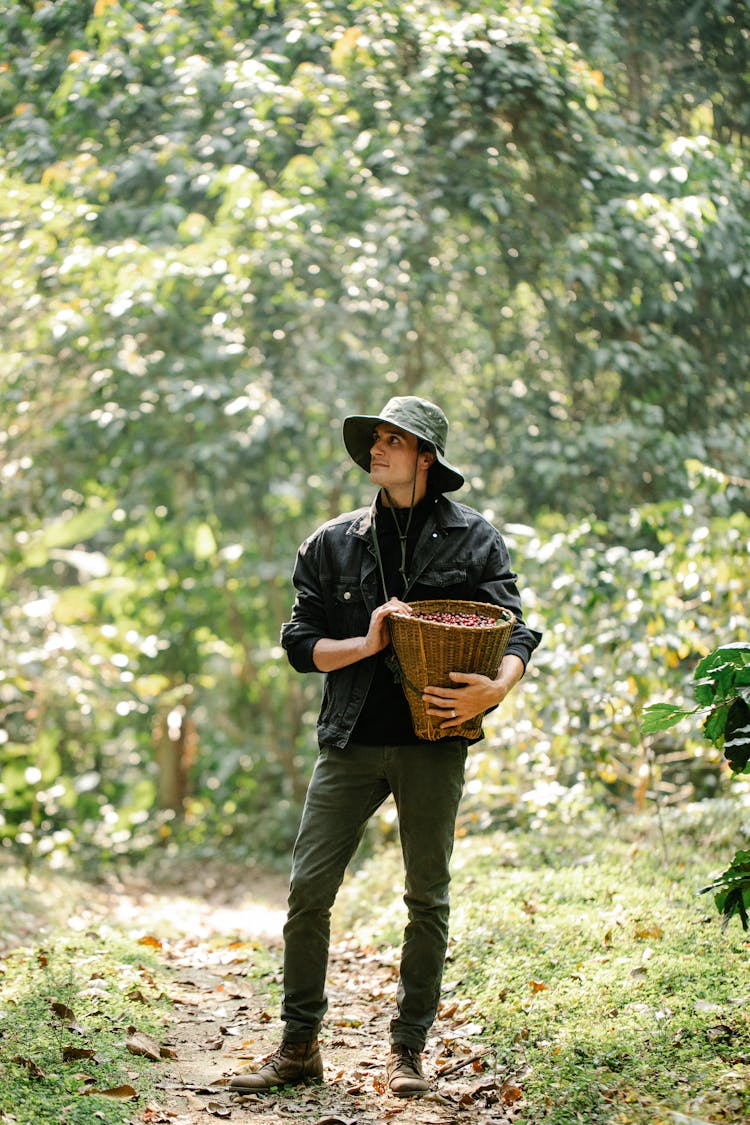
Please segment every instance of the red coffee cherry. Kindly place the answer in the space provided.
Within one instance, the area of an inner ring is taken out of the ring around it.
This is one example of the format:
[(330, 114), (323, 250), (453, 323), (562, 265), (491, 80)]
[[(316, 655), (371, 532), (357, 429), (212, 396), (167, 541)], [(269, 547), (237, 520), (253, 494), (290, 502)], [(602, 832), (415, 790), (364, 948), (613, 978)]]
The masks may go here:
[(420, 619), (449, 625), (484, 628), (496, 625), (495, 619), (473, 613), (436, 611), (434, 612), (427, 612), (416, 614)]

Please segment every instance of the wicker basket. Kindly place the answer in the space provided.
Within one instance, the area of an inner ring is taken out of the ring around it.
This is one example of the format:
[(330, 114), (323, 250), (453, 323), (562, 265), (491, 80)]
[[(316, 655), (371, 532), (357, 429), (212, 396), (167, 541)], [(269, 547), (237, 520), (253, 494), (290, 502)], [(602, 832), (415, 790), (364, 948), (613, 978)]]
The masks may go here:
[[(444, 717), (428, 715), (421, 695), (426, 686), (455, 686), (449, 676), (449, 672), (472, 672), (495, 677), (515, 621), (511, 611), (492, 604), (457, 600), (431, 600), (412, 602), (413, 616), (391, 614), (389, 621), (392, 644), (400, 669), (402, 683), (409, 705), (415, 732), (419, 738), (432, 741), (447, 737), (478, 738), (481, 732), (482, 714), (458, 726), (440, 730)], [(496, 621), (492, 626), (466, 626), (426, 620), (423, 615), (438, 612), (476, 614)]]

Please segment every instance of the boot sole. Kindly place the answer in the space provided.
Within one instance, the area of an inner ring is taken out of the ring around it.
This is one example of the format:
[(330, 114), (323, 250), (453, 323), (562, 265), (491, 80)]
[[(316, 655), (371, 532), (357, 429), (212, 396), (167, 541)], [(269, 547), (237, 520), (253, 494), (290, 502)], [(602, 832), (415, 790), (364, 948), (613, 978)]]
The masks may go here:
[(411, 1098), (424, 1096), (430, 1092), (429, 1088), (414, 1090), (396, 1090), (389, 1087), (390, 1093), (395, 1096), (401, 1098)]
[(260, 1093), (278, 1091), (287, 1088), (292, 1089), (304, 1085), (321, 1085), (324, 1080), (322, 1076), (320, 1077), (304, 1077), (294, 1081), (279, 1082), (273, 1085), (256, 1086), (241, 1084), (234, 1084), (230, 1082), (227, 1088), (231, 1091), (242, 1093)]

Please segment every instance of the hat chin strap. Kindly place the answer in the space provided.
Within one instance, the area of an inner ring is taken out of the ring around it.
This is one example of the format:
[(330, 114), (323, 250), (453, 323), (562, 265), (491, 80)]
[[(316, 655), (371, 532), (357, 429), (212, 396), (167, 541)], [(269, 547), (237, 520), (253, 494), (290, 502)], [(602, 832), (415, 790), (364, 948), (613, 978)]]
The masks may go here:
[[(401, 564), (399, 569), (404, 585), (404, 593), (408, 588), (409, 583), (406, 568), (407, 540), (413, 515), (418, 471), (418, 460), (415, 462), (411, 496), (406, 524), (403, 532), (396, 515), (396, 508), (388, 491), (384, 486), (382, 490), (388, 502), (388, 506), (391, 510), (400, 544), (400, 550)], [(385, 597), (389, 597), (385, 584), (385, 577), (382, 571), (382, 563), (378, 552), (378, 559), (381, 569), (381, 579)]]

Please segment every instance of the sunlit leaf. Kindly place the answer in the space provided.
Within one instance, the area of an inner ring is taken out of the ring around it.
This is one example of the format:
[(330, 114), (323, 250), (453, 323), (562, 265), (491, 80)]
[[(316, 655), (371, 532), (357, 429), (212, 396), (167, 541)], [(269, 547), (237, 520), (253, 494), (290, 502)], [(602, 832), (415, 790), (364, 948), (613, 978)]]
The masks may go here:
[(657, 733), (669, 729), (694, 713), (695, 712), (666, 703), (653, 703), (644, 708), (641, 724), (641, 730), (644, 735)]

